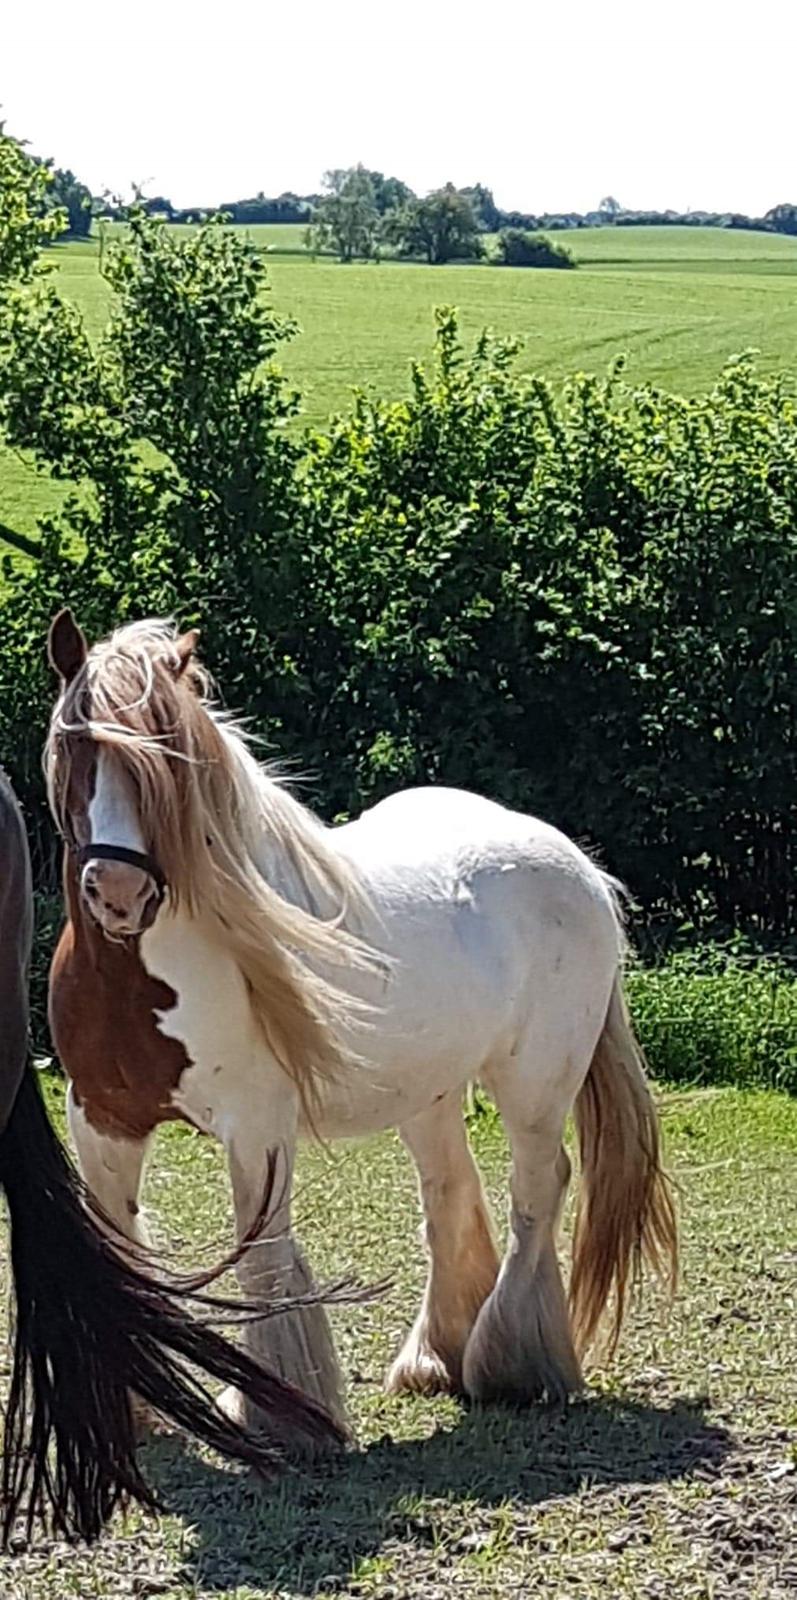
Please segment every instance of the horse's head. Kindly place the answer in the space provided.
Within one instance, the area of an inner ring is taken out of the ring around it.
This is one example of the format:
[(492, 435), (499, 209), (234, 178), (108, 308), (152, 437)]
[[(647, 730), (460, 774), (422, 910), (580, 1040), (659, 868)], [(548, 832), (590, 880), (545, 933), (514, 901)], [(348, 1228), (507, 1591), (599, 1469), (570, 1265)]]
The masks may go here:
[(184, 726), (197, 702), (191, 664), (197, 637), (195, 630), (180, 636), (155, 624), (126, 630), (90, 651), (85, 636), (68, 609), (56, 616), (49, 633), (49, 657), (61, 680), (61, 690), (52, 720), (46, 756), (50, 804), (74, 860), (83, 907), (109, 938), (131, 938), (151, 927), (184, 853), (179, 841), (191, 822), (186, 813), (186, 782), (180, 770), (188, 754)]

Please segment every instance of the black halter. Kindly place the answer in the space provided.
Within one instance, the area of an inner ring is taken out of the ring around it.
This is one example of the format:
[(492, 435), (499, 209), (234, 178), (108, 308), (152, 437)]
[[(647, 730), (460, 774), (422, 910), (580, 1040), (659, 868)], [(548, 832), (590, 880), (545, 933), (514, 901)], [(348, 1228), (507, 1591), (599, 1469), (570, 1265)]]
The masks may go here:
[(91, 843), (84, 846), (73, 846), (73, 853), (78, 867), (82, 870), (91, 860), (107, 860), (134, 866), (148, 874), (154, 880), (159, 900), (163, 900), (166, 888), (166, 879), (158, 864), (151, 855), (119, 845)]

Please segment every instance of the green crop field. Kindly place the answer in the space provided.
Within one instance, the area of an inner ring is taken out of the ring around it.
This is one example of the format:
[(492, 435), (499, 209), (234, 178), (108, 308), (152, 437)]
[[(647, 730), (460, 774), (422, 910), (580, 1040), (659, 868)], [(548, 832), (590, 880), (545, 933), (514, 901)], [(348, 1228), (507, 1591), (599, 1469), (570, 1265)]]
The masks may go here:
[(619, 265), (631, 268), (667, 266), (680, 271), (727, 269), (737, 270), (794, 272), (797, 268), (797, 240), (783, 235), (702, 227), (670, 226), (609, 227), (558, 233), (553, 236), (567, 243), (580, 263), (607, 266)]
[[(628, 353), (630, 378), (651, 381), (687, 394), (709, 385), (726, 359), (744, 349), (758, 349), (763, 368), (786, 370), (797, 366), (797, 238), (686, 227), (585, 230), (562, 235), (582, 265), (573, 273), (474, 266), (434, 267), (397, 263), (341, 265), (331, 259), (313, 259), (302, 249), (303, 226), (281, 225), (248, 229), (255, 242), (271, 252), (270, 272), (275, 308), (297, 319), (302, 330), (283, 354), (285, 370), (304, 395), (306, 421), (316, 425), (347, 405), (353, 386), (371, 385), (389, 397), (404, 391), (410, 362), (430, 353), (435, 306), (455, 304), (468, 335), (487, 325), (523, 340), (522, 365), (558, 379), (578, 369), (602, 372), (617, 351)], [(30, 534), (38, 514), (56, 504), (62, 490), (33, 476), (28, 463), (7, 453), (0, 455), (0, 522)], [(109, 298), (98, 273), (98, 246), (94, 243), (62, 245), (54, 253), (62, 291), (80, 307), (94, 335), (103, 324)]]
[[(166, 1505), (162, 1517), (121, 1516), (92, 1552), (44, 1539), (0, 1562), (0, 1591), (7, 1600), (99, 1600), (157, 1595), (168, 1600), (449, 1600), (504, 1600), (508, 1596), (572, 1600), (782, 1600), (797, 1593), (795, 1293), (797, 1218), (797, 1103), (782, 1096), (728, 1090), (667, 1096), (663, 1108), (670, 1158), (681, 1193), (684, 1280), (669, 1318), (653, 1289), (635, 1304), (615, 1363), (593, 1367), (586, 1397), (567, 1406), (471, 1409), (453, 1399), (391, 1398), (382, 1391), (384, 1371), (417, 1310), (424, 1275), (414, 1174), (396, 1135), (304, 1153), (297, 1197), (297, 1224), (316, 1269), (330, 1276), (353, 1270), (366, 1282), (391, 1277), (390, 1289), (375, 1303), (333, 1313), (358, 1446), (348, 1457), (294, 1472), (269, 1486), (261, 1484), (170, 1435), (146, 1447), (146, 1466)], [(159, 1138), (147, 1190), (159, 1238), (193, 1264), (230, 1237), (229, 1203), (219, 1148), (184, 1128), (172, 1128)], [(472, 1138), (501, 1224), (507, 1207), (507, 1153), (500, 1127), (488, 1117), (477, 1119)], [(63, 1089), (52, 1081), (51, 1104), (63, 1106)]]

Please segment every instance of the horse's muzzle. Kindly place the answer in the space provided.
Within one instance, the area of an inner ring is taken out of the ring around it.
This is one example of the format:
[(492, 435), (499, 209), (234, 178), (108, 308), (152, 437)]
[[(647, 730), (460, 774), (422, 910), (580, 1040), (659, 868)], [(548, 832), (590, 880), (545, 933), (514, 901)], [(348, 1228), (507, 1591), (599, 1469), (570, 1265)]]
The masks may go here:
[(81, 874), (81, 892), (91, 917), (108, 936), (116, 939), (136, 937), (153, 925), (162, 901), (162, 892), (149, 871), (144, 867), (116, 860), (88, 859)]

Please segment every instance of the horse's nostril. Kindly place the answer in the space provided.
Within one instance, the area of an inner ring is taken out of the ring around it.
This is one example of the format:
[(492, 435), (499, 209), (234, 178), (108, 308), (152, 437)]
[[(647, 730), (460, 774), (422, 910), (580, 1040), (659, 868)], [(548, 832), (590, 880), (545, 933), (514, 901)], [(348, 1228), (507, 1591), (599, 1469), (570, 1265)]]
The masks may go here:
[(159, 899), (155, 889), (151, 889), (142, 907), (140, 915), (141, 925), (142, 929), (146, 929), (152, 926), (159, 908)]
[(99, 897), (99, 891), (95, 883), (89, 880), (84, 887), (89, 898), (96, 901)]

